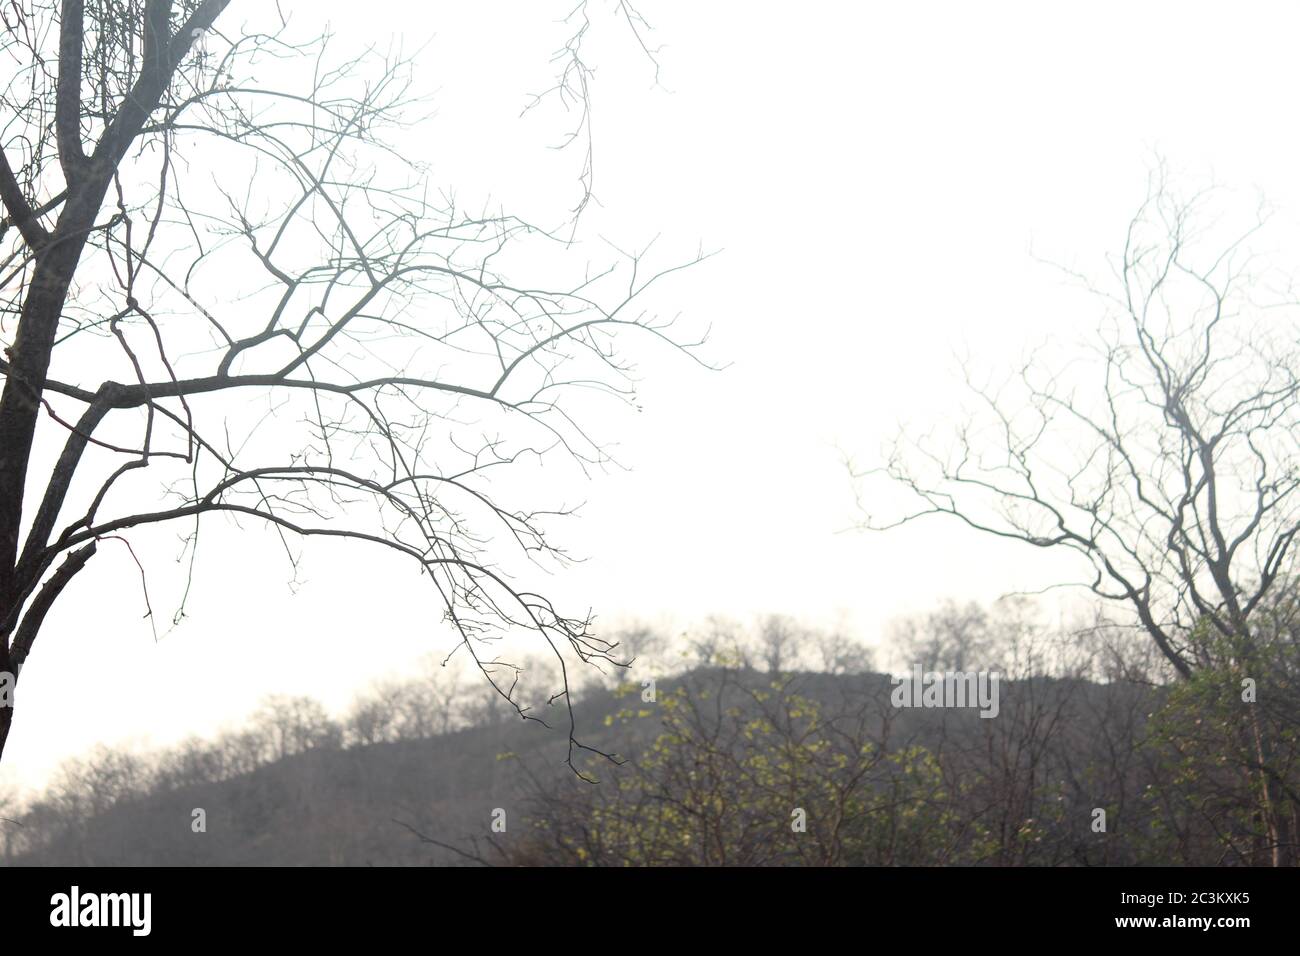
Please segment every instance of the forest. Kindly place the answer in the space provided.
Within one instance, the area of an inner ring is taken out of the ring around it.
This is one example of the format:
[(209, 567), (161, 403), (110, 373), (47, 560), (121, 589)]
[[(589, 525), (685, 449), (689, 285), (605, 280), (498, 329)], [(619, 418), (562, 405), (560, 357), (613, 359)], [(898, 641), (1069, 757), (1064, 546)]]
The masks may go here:
[(0, 681), (0, 860), (12, 867), (224, 866), (1294, 868), (1300, 861), (1300, 200), (1294, 188), (1300, 141), (1288, 122), (1296, 30), (1254, 12), (1223, 18), (1173, 7), (1075, 12), (872, 4), (461, 3), (205, 0), (6, 0), (0, 9)]
[[(629, 627), (616, 635), (642, 663), (583, 686), (577, 711), (590, 754), (572, 771), (565, 766), (563, 737), (527, 723), (489, 694), (468, 692), (455, 672), (431, 660), (424, 674), (375, 685), (337, 718), (309, 698), (272, 698), (238, 730), (155, 753), (101, 751), (68, 763), (51, 786), (32, 800), (5, 804), (4, 860), (15, 865), (219, 865), (894, 866), (1270, 865), (1273, 843), (1261, 769), (1293, 793), (1297, 785), (1296, 607), (1288, 602), (1270, 608), (1270, 663), (1253, 704), (1279, 744), (1271, 764), (1262, 768), (1236, 717), (1243, 669), (1223, 667), (1182, 682), (1126, 630), (1102, 619), (1051, 629), (1034, 603), (1021, 598), (986, 606), (948, 602), (929, 615), (894, 622), (891, 650), (929, 672), (960, 671), (974, 654), (1003, 674), (999, 717), (987, 721), (971, 708), (899, 709), (889, 700), (899, 681), (872, 669), (872, 662), (847, 635), (800, 626), (793, 618), (773, 614), (750, 625), (714, 618), (686, 631), (687, 655), (666, 653), (683, 641), (648, 626)], [(645, 666), (653, 681), (631, 677)]]

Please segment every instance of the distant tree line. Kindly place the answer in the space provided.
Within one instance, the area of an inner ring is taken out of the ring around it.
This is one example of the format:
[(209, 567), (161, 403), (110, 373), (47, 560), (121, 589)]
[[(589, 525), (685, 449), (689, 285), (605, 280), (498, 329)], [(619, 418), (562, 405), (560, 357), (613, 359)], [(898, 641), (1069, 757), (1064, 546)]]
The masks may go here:
[[(376, 681), (360, 693), (345, 713), (336, 717), (312, 697), (280, 694), (267, 697), (244, 725), (208, 739), (195, 737), (148, 754), (100, 745), (86, 755), (65, 762), (40, 794), (24, 797), (15, 790), (0, 790), (0, 858), (7, 862), (55, 842), (72, 840), (117, 807), (237, 779), (303, 754), (355, 750), (381, 744), (425, 741), (462, 731), (519, 723), (518, 708), (556, 724), (552, 694), (556, 681), (553, 662), (544, 656), (525, 660), (509, 703), (455, 660), (450, 663), (431, 657), (411, 676)], [(633, 660), (635, 669), (666, 677), (720, 657), (745, 663), (818, 665), (835, 674), (869, 667), (870, 650), (839, 630), (825, 631), (799, 624), (790, 616), (770, 615), (750, 626), (712, 617), (681, 643), (663, 629), (636, 623), (610, 629), (609, 640), (623, 658)], [(628, 676), (623, 668), (611, 666), (585, 674), (585, 683), (574, 690), (576, 699), (605, 694)], [(495, 761), (495, 752), (479, 754), (484, 761)]]
[[(991, 608), (949, 602), (932, 613), (901, 621), (893, 636), (898, 655), (929, 670), (993, 669), (1005, 675), (997, 719), (982, 719), (971, 709), (906, 710), (892, 706), (892, 681), (881, 674), (831, 682), (824, 673), (772, 668), (760, 674), (745, 659), (718, 657), (719, 669), (692, 671), (656, 707), (631, 699), (612, 719), (655, 724), (652, 742), (617, 772), (603, 771), (601, 787), (534, 775), (532, 828), (524, 839), (474, 841), (472, 857), (485, 864), (564, 865), (1277, 865), (1276, 819), (1286, 815), (1293, 829), (1300, 804), (1300, 696), (1296, 680), (1299, 622), (1294, 589), (1286, 589), (1260, 614), (1256, 645), (1266, 657), (1248, 672), (1229, 658), (1182, 681), (1155, 648), (1128, 628), (1103, 620), (1048, 628), (1029, 601), (1003, 601)], [(1265, 727), (1276, 747), (1264, 755), (1239, 731), (1248, 721)], [(1268, 803), (1274, 791), (1288, 795), (1283, 806)]]
[[(637, 663), (593, 677), (576, 695), (599, 748), (623, 755), (621, 767), (593, 758), (579, 777), (564, 765), (562, 735), (541, 733), (469, 676), (435, 662), (416, 677), (376, 682), (338, 719), (309, 697), (269, 697), (244, 728), (146, 755), (102, 749), (65, 765), (41, 795), (0, 804), (6, 862), (316, 863), (476, 862), (494, 865), (1267, 865), (1275, 861), (1271, 821), (1300, 807), (1297, 674), (1300, 604), (1287, 587), (1259, 618), (1269, 664), (1246, 673), (1227, 665), (1183, 680), (1135, 629), (1101, 618), (1051, 623), (1033, 601), (1007, 599), (990, 606), (950, 602), (894, 623), (886, 649), (889, 670), (994, 670), (1003, 675), (998, 717), (984, 720), (972, 708), (900, 709), (890, 700), (895, 679), (872, 670), (871, 651), (842, 629), (811, 628), (788, 616), (767, 616), (749, 626), (715, 617), (676, 633), (666, 626), (630, 624), (609, 635)], [(1243, 708), (1278, 742), (1267, 763), (1242, 743)], [(189, 806), (208, 806), (223, 840), (193, 840), (188, 835)], [(529, 669), (537, 682), (516, 695), (545, 719), (547, 676)], [(507, 833), (489, 832), (488, 810), (507, 804), (512, 816)], [(1288, 794), (1286, 806), (1264, 805), (1271, 791)]]

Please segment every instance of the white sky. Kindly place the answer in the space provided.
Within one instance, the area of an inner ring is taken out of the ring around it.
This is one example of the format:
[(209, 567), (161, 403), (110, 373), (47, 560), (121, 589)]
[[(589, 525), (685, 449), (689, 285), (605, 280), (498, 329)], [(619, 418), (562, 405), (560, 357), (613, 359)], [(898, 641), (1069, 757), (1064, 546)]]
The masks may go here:
[[(550, 593), (609, 618), (788, 612), (826, 623), (845, 613), (869, 644), (887, 620), (950, 596), (984, 599), (1053, 582), (1063, 568), (940, 522), (880, 536), (837, 532), (853, 522), (852, 497), (836, 446), (868, 459), (901, 420), (940, 420), (959, 401), (950, 356), (956, 347), (994, 368), (1049, 336), (1080, 336), (1096, 326), (1098, 308), (1032, 254), (1100, 276), (1140, 198), (1157, 151), (1193, 186), (1213, 180), (1237, 189), (1247, 204), (1262, 190), (1288, 221), (1296, 218), (1300, 131), (1294, 121), (1296, 8), (1285, 5), (1137, 4), (851, 4), (643, 1), (661, 50), (663, 90), (650, 88), (651, 70), (595, 0), (597, 197), (589, 225), (622, 246), (639, 246), (662, 232), (665, 249), (691, 251), (698, 242), (723, 253), (680, 278), (669, 297), (692, 319), (713, 323), (709, 357), (732, 366), (714, 374), (653, 348), (643, 366), (642, 411), (599, 412), (595, 425), (633, 469), (601, 476), (563, 496), (588, 502), (580, 517), (557, 528), (563, 544), (589, 561), (544, 582)], [(188, 622), (157, 643), (141, 614), (137, 571), (123, 554), (102, 553), (51, 615), (25, 671), (1, 780), (34, 785), (60, 760), (99, 741), (154, 745), (240, 721), (267, 692), (309, 693), (340, 709), (357, 689), (440, 648), (436, 609), (405, 563), (336, 546), (308, 547), (298, 586), (264, 534), (241, 535), (212, 523)], [(435, 93), (438, 114), (402, 144), (433, 164), (434, 181), (515, 201), (553, 219), (573, 197), (549, 189), (560, 126), (518, 116), (526, 97), (545, 77), (552, 44), (543, 26), (566, 2), (285, 3), (301, 23), (328, 17), (344, 44), (401, 36), (409, 49), (429, 39), (418, 79)], [(173, 596), (153, 594), (160, 616), (169, 616)]]

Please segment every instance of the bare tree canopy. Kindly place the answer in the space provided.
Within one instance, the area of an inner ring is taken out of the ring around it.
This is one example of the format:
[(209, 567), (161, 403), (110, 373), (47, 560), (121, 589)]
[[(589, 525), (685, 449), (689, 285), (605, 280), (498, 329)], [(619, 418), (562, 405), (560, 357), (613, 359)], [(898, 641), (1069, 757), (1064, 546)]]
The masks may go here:
[[(652, 285), (690, 260), (650, 270), (642, 254), (615, 253), (594, 268), (568, 255), (572, 230), (541, 227), (498, 211), (465, 208), (433, 186), (424, 163), (401, 154), (386, 137), (415, 116), (410, 57), (380, 50), (334, 59), (326, 35), (303, 41), (285, 22), (268, 31), (233, 27), (225, 0), (35, 0), (5, 8), (1, 49), (7, 75), (0, 173), (4, 359), (0, 361), (0, 671), (19, 672), (54, 601), (108, 541), (130, 561), (132, 530), (166, 523), (184, 528), (186, 559), (192, 562), (203, 516), (218, 513), (275, 528), (292, 560), (298, 538), (327, 536), (397, 552), (418, 566), (483, 677), (527, 719), (537, 719), (512, 697), (519, 671), (490, 650), (502, 633), (528, 631), (558, 658), (560, 683), (552, 700), (567, 705), (567, 663), (614, 660), (616, 648), (590, 631), (590, 615), (565, 613), (509, 573), (512, 556), (565, 559), (545, 535), (544, 519), (571, 506), (520, 504), (491, 479), (556, 452), (584, 469), (608, 463), (607, 449), (582, 425), (583, 396), (632, 396), (630, 336), (691, 352), (647, 299)], [(582, 38), (591, 25), (581, 7), (571, 18), (575, 36), (558, 55), (558, 94), (580, 110), (579, 142), (588, 120)], [(644, 20), (623, 4), (618, 16), (645, 54)], [(585, 206), (591, 185), (590, 150), (579, 178)], [(12, 708), (0, 709), (0, 750), (9, 730)], [(44, 468), (42, 443), (58, 449)]]
[[(1274, 675), (1264, 620), (1274, 590), (1294, 582), (1296, 533), (1300, 532), (1300, 353), (1295, 301), (1250, 252), (1250, 242), (1267, 220), (1261, 213), (1225, 241), (1223, 224), (1213, 219), (1215, 190), (1181, 200), (1167, 187), (1162, 170), (1126, 233), (1112, 286), (1088, 286), (1106, 302), (1107, 314), (1090, 359), (1055, 363), (1039, 354), (1001, 384), (984, 384), (967, 372), (974, 410), (945, 447), (928, 440), (896, 443), (883, 467), (857, 472), (863, 509), (872, 513), (869, 479), (883, 477), (915, 503), (898, 516), (865, 516), (867, 529), (889, 529), (928, 515), (946, 515), (986, 534), (1080, 556), (1089, 574), (1080, 581), (1097, 595), (1130, 610), (1173, 670), (1184, 679), (1215, 668), (1240, 668), (1240, 677), (1261, 681)], [(1291, 857), (1290, 820), (1299, 804), (1282, 794), (1270, 741), (1254, 709), (1247, 709), (1260, 791), (1280, 863)]]
[[(986, 385), (967, 377), (975, 408), (945, 448), (926, 440), (897, 443), (884, 467), (857, 472), (859, 480), (885, 475), (920, 503), (899, 517), (865, 516), (864, 527), (881, 530), (934, 514), (951, 516), (978, 530), (1043, 549), (1069, 549), (1086, 559), (1092, 574), (1083, 582), (1103, 598), (1129, 603), (1176, 670), (1187, 675), (1206, 653), (1191, 634), (1206, 619), (1223, 635), (1242, 635), (1265, 594), (1291, 567), (1293, 541), (1300, 528), (1300, 478), (1295, 469), (1300, 400), (1294, 314), (1261, 307), (1262, 288), (1250, 282), (1252, 260), (1243, 246), (1251, 233), (1212, 250), (1195, 217), (1206, 196), (1180, 202), (1158, 183), (1127, 231), (1115, 290), (1095, 289), (1108, 304), (1108, 317), (1096, 341), (1095, 362), (1060, 368), (1033, 357), (1003, 384)], [(861, 506), (873, 511), (865, 483)]]

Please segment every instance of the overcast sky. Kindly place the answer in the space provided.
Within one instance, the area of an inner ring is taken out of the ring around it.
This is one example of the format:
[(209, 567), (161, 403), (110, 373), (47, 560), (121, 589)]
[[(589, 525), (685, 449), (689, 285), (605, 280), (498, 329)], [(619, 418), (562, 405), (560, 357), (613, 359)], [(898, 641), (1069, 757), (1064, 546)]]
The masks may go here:
[[(692, 321), (713, 325), (706, 356), (728, 368), (709, 373), (664, 350), (645, 350), (638, 411), (599, 407), (593, 425), (630, 468), (546, 493), (587, 502), (579, 517), (555, 526), (562, 544), (588, 561), (536, 583), (607, 620), (789, 612), (823, 623), (845, 616), (865, 642), (876, 643), (887, 620), (952, 596), (985, 600), (1054, 582), (1069, 569), (938, 522), (878, 537), (846, 531), (856, 518), (841, 451), (869, 460), (900, 422), (941, 421), (958, 407), (953, 351), (994, 369), (1048, 338), (1087, 336), (1101, 312), (1043, 258), (1102, 278), (1159, 154), (1190, 185), (1221, 182), (1250, 205), (1262, 191), (1288, 224), (1296, 220), (1300, 133), (1293, 119), (1295, 8), (1285, 5), (1173, 4), (1021, 4), (677, 3), (643, 0), (660, 51), (661, 86), (636, 46), (597, 2), (594, 27), (596, 196), (588, 229), (626, 248), (659, 239), (666, 255), (703, 246), (721, 254), (678, 277), (666, 296)], [(448, 645), (426, 591), (402, 562), (332, 546), (310, 547), (296, 581), (267, 536), (213, 529), (184, 625), (154, 640), (130, 562), (97, 560), (51, 615), (25, 671), (1, 780), (37, 784), (58, 761), (99, 741), (149, 746), (239, 722), (267, 692), (309, 693), (340, 710), (359, 687)], [(560, 118), (519, 114), (545, 77), (565, 2), (284, 3), (299, 25), (327, 17), (341, 42), (422, 45), (418, 82), (433, 93), (437, 115), (405, 136), (402, 148), (429, 161), (434, 181), (557, 219), (568, 206), (579, 156), (546, 149), (563, 136)], [(238, 20), (249, 0), (236, 0), (224, 19)], [(163, 613), (173, 596), (152, 595)]]

